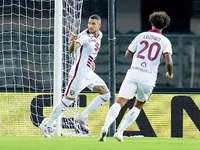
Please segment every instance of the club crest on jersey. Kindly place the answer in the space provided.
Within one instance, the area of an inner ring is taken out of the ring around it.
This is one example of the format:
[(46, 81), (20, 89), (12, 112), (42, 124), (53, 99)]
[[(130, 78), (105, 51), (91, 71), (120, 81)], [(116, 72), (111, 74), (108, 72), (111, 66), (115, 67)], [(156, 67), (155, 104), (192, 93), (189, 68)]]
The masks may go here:
[(75, 93), (75, 91), (74, 90), (70, 90), (70, 95), (74, 95)]

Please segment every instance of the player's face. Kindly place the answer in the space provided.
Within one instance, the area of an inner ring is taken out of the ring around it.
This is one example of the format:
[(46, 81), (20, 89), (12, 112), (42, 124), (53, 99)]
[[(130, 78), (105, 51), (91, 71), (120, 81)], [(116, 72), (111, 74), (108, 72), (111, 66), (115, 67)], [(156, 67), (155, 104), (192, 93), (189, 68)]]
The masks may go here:
[(89, 19), (88, 24), (88, 26), (89, 32), (94, 34), (94, 35), (98, 34), (98, 31), (101, 26), (101, 23), (95, 19)]

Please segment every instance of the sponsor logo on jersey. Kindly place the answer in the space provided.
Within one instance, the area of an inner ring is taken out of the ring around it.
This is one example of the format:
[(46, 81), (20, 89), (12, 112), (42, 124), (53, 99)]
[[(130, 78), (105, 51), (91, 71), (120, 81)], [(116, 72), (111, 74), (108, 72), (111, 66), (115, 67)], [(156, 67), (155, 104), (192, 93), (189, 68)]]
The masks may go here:
[(142, 67), (146, 67), (147, 64), (144, 62), (142, 63), (141, 64)]
[(89, 43), (94, 42), (98, 41), (95, 39), (89, 39)]
[(90, 36), (89, 43), (93, 42), (97, 42), (99, 40), (93, 36), (91, 38)]
[(130, 68), (133, 69), (143, 72), (150, 74), (152, 74), (152, 71), (150, 71), (146, 69), (145, 69), (138, 67), (134, 66)]

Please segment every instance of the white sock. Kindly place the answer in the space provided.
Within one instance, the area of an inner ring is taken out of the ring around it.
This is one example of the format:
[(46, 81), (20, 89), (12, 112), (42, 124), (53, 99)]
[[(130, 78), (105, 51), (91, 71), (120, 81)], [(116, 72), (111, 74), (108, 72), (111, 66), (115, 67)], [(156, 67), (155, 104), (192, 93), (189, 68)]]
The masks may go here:
[(118, 131), (119, 133), (123, 133), (125, 129), (133, 123), (137, 118), (140, 112), (140, 109), (139, 109), (135, 107), (133, 107), (127, 114), (125, 117), (125, 119), (122, 124)]
[(90, 113), (96, 110), (102, 106), (107, 100), (102, 99), (101, 95), (98, 96), (94, 99), (93, 100), (89, 105), (80, 115), (82, 118), (87, 118)]
[(63, 98), (61, 102), (60, 102), (56, 105), (51, 113), (51, 116), (50, 114), (49, 118), (47, 122), (47, 126), (51, 126), (51, 125), (55, 119), (59, 117), (66, 108), (67, 106), (72, 105), (70, 104), (74, 101), (72, 100), (70, 100)]
[(105, 121), (104, 126), (103, 128), (108, 129), (109, 127), (117, 117), (121, 109), (121, 107), (119, 103), (114, 103), (110, 108)]

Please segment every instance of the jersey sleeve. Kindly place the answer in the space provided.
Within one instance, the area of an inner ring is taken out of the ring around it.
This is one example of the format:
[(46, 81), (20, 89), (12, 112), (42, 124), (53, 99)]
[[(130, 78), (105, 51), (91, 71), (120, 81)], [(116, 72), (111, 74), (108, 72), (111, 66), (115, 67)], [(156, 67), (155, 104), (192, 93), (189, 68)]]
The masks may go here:
[(168, 39), (167, 42), (163, 51), (163, 54), (166, 54), (167, 53), (172, 55), (172, 46), (170, 41)]
[(81, 32), (78, 36), (77, 41), (76, 39), (76, 43), (79, 43), (80, 45), (81, 46), (85, 44), (87, 39), (89, 39), (85, 36), (87, 35), (83, 32), (86, 32), (85, 31)]
[(137, 43), (139, 36), (140, 35), (136, 36), (129, 46), (128, 47), (128, 51), (134, 53), (135, 53), (135, 52), (137, 49)]

